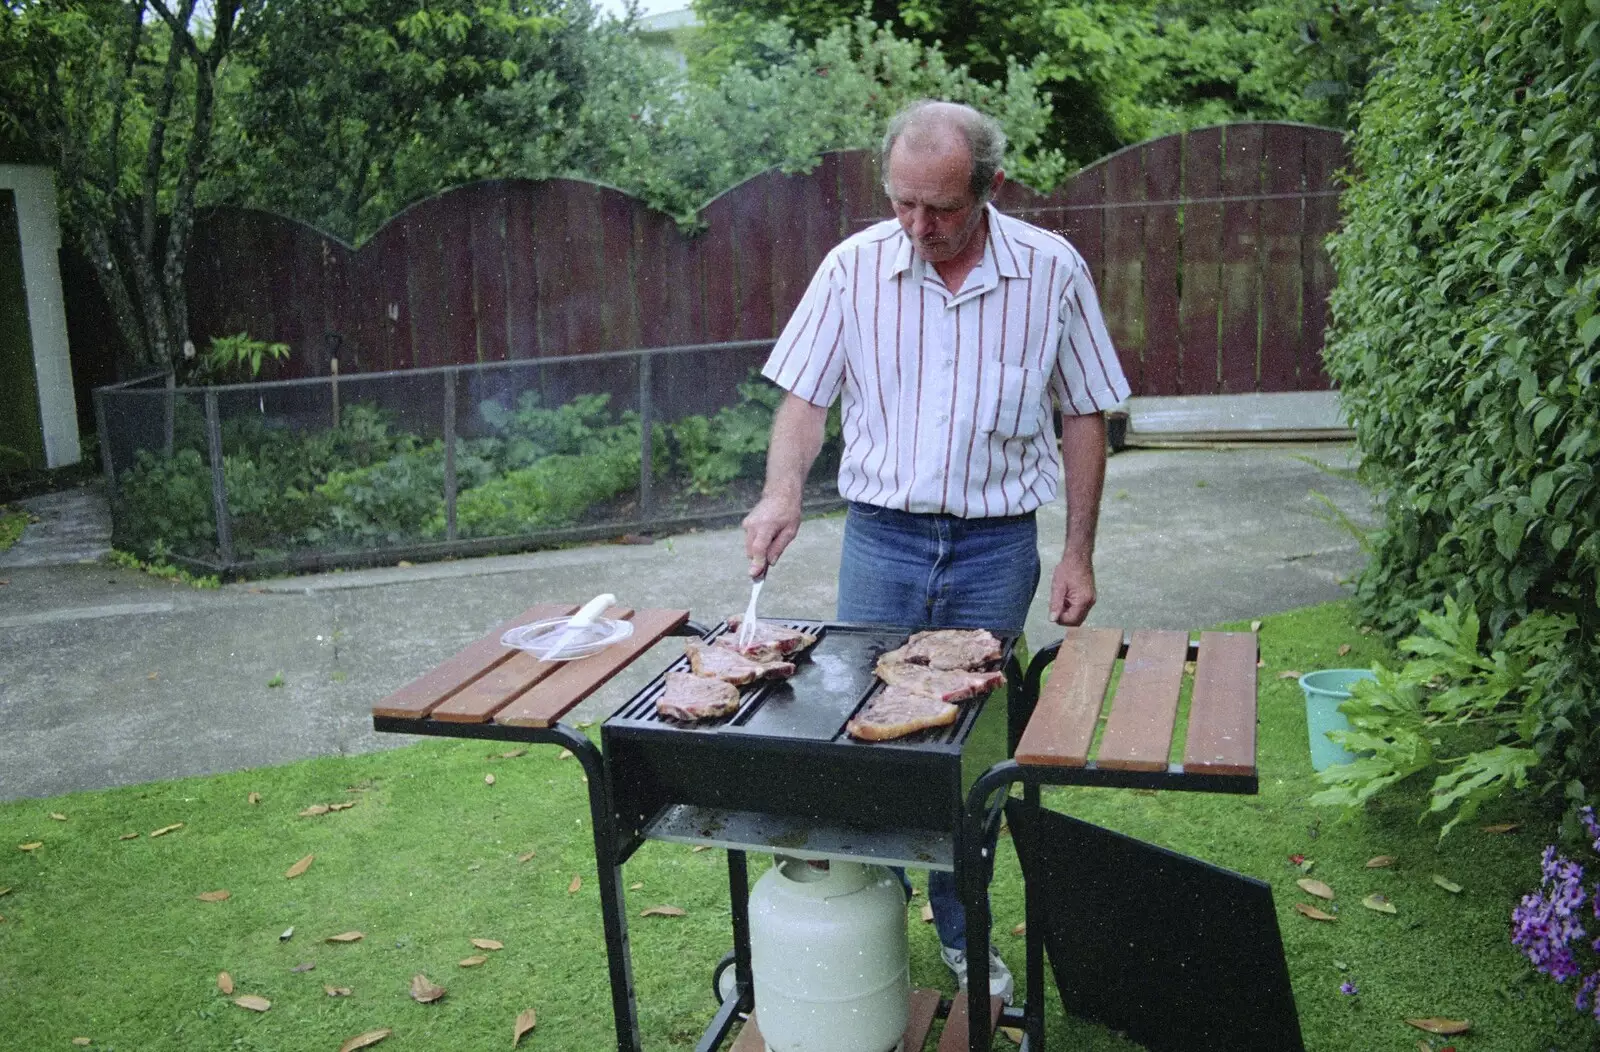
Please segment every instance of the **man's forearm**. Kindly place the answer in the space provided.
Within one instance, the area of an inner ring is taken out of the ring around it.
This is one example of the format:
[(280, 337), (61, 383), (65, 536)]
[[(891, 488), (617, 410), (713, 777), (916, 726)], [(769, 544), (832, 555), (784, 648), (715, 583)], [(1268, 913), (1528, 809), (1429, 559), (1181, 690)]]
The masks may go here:
[(823, 444), (827, 407), (814, 405), (795, 395), (788, 393), (776, 412), (769, 446), (764, 496), (799, 502), (803, 493), (804, 483)]
[(1068, 509), (1064, 556), (1091, 560), (1093, 554), (1106, 467), (1106, 428), (1103, 414), (1064, 417), (1061, 444), (1066, 480)]

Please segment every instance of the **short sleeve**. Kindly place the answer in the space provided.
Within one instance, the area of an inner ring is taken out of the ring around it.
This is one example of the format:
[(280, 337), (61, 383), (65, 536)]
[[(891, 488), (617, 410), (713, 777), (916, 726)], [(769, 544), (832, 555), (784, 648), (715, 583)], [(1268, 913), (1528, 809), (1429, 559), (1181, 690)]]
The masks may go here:
[(844, 339), (845, 306), (843, 302), (841, 268), (836, 254), (830, 253), (814, 276), (804, 296), (780, 335), (762, 371), (763, 375), (791, 393), (815, 405), (830, 406), (839, 395), (843, 381), (845, 360)]
[(1089, 271), (1080, 261), (1066, 284), (1059, 307), (1061, 325), (1056, 364), (1051, 380), (1051, 391), (1065, 415), (1084, 415), (1108, 410), (1127, 399), (1130, 389), (1107, 330)]

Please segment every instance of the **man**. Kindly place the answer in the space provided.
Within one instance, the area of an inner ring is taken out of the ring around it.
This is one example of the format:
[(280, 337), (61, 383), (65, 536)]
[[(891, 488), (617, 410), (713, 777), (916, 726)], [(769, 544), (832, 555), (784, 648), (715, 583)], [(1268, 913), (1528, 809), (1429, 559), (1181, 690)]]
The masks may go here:
[[(1130, 393), (1105, 328), (1087, 267), (1064, 238), (999, 213), (990, 202), (1003, 183), (1004, 135), (997, 122), (964, 105), (926, 101), (913, 104), (891, 120), (882, 149), (885, 189), (896, 215), (849, 238), (829, 252), (762, 371), (788, 392), (774, 419), (763, 496), (743, 522), (752, 577), (774, 564), (800, 528), (802, 485), (821, 446), (826, 412), (841, 397), (844, 447), (838, 485), (848, 505), (836, 611), (841, 621), (1021, 632), (1041, 572), (1034, 509), (1055, 498), (1063, 459), (1069, 496), (1065, 546), (1050, 583), (1049, 616), (1060, 625), (1081, 625), (1096, 599), (1092, 558), (1105, 466), (1104, 412)], [(945, 960), (965, 987), (965, 919), (950, 873), (931, 873), (928, 888)], [(998, 955), (991, 954), (991, 992), (1010, 999), (1013, 979)], [(1050, 424), (1052, 399), (1064, 415), (1059, 460)]]

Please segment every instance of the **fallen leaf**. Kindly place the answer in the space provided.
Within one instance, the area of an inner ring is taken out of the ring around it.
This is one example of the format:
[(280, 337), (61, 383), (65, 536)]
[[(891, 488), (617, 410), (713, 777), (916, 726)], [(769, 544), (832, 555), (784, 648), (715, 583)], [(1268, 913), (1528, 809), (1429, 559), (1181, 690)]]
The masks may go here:
[(156, 672), (152, 672), (147, 675), (147, 681), (155, 681), (159, 678), (159, 674)]
[(258, 1012), (264, 1012), (271, 1008), (271, 1002), (265, 998), (254, 995), (244, 995), (234, 999), (233, 1003), (239, 1007)]
[(1342, 657), (1348, 655), (1352, 649), (1350, 644), (1342, 644), (1337, 650), (1337, 654)]
[(1024, 1034), (1021, 1029), (1013, 1027), (999, 1027), (1001, 1033), (1014, 1044), (1021, 1045)]
[(1291, 679), (1298, 680), (1302, 674), (1299, 670), (1282, 670), (1277, 675), (1277, 679), (1282, 680), (1287, 680)]
[(477, 948), (486, 950), (497, 951), (503, 949), (503, 944), (496, 940), (485, 938), (475, 938), (470, 939), (472, 945)]
[(315, 969), (315, 962), (304, 962), (291, 968), (291, 973), (301, 973), (308, 972)]
[(1319, 880), (1308, 878), (1300, 878), (1296, 883), (1303, 890), (1309, 894), (1327, 900), (1333, 900), (1335, 896), (1334, 890), (1327, 884)]
[(184, 823), (178, 822), (153, 831), (148, 835), (152, 838), (163, 836), (184, 826)]
[(628, 885), (628, 891), (644, 891), (644, 881), (640, 880), (637, 880)]
[(922, 907), (921, 912), (921, 918), (924, 923), (933, 923), (933, 910), (930, 904), (925, 903)]
[(1433, 1048), (1427, 1041), (1419, 1039), (1417, 1042), (1417, 1046), (1418, 1052), (1433, 1052)]
[(691, 853), (700, 853), (709, 850), (709, 845), (696, 845), (691, 848)]
[(1184, 663), (1184, 673), (1191, 676), (1195, 675), (1197, 667), (1197, 663), (1192, 661), (1188, 661)]
[(137, 832), (130, 832), (120, 836), (118, 839), (124, 841), (138, 838), (141, 835)]
[(12, 889), (10, 886), (4, 886), (0, 888), (0, 898), (10, 893)]
[(484, 775), (484, 781), (486, 785), (493, 786), (496, 781), (495, 777), (492, 773)]
[(520, 863), (526, 863), (535, 857), (536, 852), (532, 851), (529, 851), (518, 856), (517, 861)]
[(445, 996), (447, 990), (434, 984), (424, 975), (419, 973), (412, 978), (410, 986), (410, 996), (420, 1003), (426, 1004), (434, 1002)]
[(585, 730), (593, 726), (593, 721), (589, 720), (584, 720), (575, 724), (576, 729)]
[(1375, 893), (1369, 895), (1362, 900), (1362, 905), (1368, 909), (1387, 914), (1396, 914), (1397, 910), (1391, 902), (1382, 894)]
[(29, 843), (19, 845), (19, 850), (26, 852), (32, 852), (43, 846), (41, 842), (31, 842)]
[(202, 893), (196, 896), (198, 900), (206, 902), (219, 902), (224, 901), (231, 897), (231, 893), (226, 890), (219, 889)]
[(1293, 909), (1312, 920), (1328, 922), (1335, 921), (1336, 917), (1308, 904), (1296, 903)]
[(1023, 936), (1026, 931), (1026, 922), (1020, 923), (1013, 927), (1010, 933), (1014, 936)]
[(66, 815), (56, 812), (51, 812), (48, 817), (53, 820), (64, 822), (68, 820)]
[(324, 941), (327, 943), (351, 943), (359, 941), (365, 937), (363, 932), (352, 930), (327, 937)]
[(578, 892), (582, 885), (582, 881), (581, 876), (575, 875), (568, 887), (569, 894)]
[(1480, 826), (1480, 831), (1486, 834), (1493, 835), (1499, 835), (1513, 832), (1520, 828), (1518, 823), (1502, 823)]
[(319, 816), (328, 813), (330, 809), (326, 804), (314, 804), (297, 813), (302, 817), (310, 817)]
[(261, 801), (262, 798), (260, 792), (250, 792), (247, 797), (247, 802), (252, 805), (258, 805)]
[(216, 984), (221, 993), (225, 995), (231, 995), (234, 990), (234, 984), (232, 978), (228, 972), (223, 971), (218, 973)]
[(1404, 1020), (1407, 1024), (1429, 1033), (1440, 1035), (1455, 1035), (1465, 1033), (1470, 1030), (1470, 1020), (1456, 1020), (1439, 1017), (1429, 1017), (1427, 1018), (1408, 1018)]
[(1365, 868), (1384, 868), (1392, 866), (1395, 861), (1394, 856), (1383, 855), (1379, 855), (1368, 860), (1365, 864)]
[(327, 805), (329, 812), (337, 812), (353, 808), (356, 802), (350, 802), (334, 803)]
[(350, 988), (346, 987), (339, 987), (325, 984), (324, 988), (326, 995), (330, 997), (344, 997), (351, 996), (352, 992)]
[(77, 1046), (84, 1047), (90, 1046), (92, 1043), (92, 1039), (87, 1037), (74, 1037), (71, 1041), (72, 1044)]
[(1315, 867), (1316, 863), (1314, 859), (1303, 859), (1297, 864), (1297, 868), (1304, 873), (1309, 873)]
[(686, 910), (672, 905), (659, 905), (646, 908), (640, 912), (640, 917), (655, 916), (677, 917), (686, 916)]
[(280, 942), (287, 941), (293, 936), (294, 931), (294, 927), (292, 925), (279, 935)]
[(518, 1014), (514, 1025), (513, 1046), (515, 1049), (526, 1034), (534, 1029), (536, 1025), (536, 1018), (535, 1011), (530, 1008)]
[(311, 865), (315, 857), (314, 855), (307, 855), (298, 861), (285, 872), (285, 879), (292, 879), (301, 875), (307, 871)]
[(513, 759), (518, 758), (526, 754), (528, 749), (523, 748), (501, 753), (496, 756), (491, 756), (490, 759), (498, 758), (501, 759)]
[(485, 955), (475, 955), (463, 959), (458, 962), (459, 966), (463, 968), (467, 968), (476, 967), (486, 963), (489, 958)]
[(351, 1052), (372, 1046), (390, 1036), (393, 1031), (389, 1028), (383, 1028), (364, 1033), (348, 1039), (339, 1047), (339, 1052)]
[(1432, 879), (1433, 883), (1451, 894), (1458, 894), (1463, 890), (1462, 886), (1438, 874), (1433, 874)]

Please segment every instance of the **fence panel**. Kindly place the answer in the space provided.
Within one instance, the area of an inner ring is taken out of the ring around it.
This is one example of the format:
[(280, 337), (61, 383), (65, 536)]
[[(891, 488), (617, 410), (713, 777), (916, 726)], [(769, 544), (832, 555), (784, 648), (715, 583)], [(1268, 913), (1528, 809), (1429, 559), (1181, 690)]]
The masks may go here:
[(1177, 200), (1181, 190), (1182, 138), (1170, 135), (1145, 146), (1144, 177), (1144, 198), (1150, 203), (1145, 214), (1143, 276), (1143, 347), (1140, 392), (1149, 395), (1174, 395), (1182, 390), (1179, 269), (1180, 230)]

